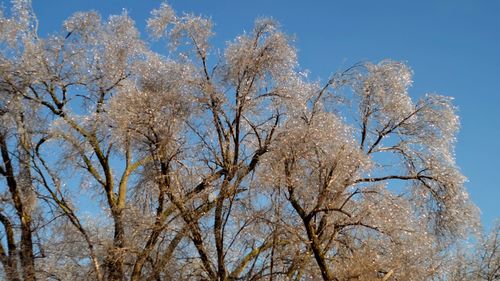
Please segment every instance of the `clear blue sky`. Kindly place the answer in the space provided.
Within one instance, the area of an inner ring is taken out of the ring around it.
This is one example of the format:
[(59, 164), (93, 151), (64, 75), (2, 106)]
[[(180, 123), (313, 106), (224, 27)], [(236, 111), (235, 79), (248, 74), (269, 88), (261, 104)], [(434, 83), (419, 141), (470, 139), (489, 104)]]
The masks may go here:
[[(385, 58), (405, 61), (415, 70), (414, 85), (410, 92), (415, 98), (427, 92), (433, 92), (455, 97), (455, 103), (459, 108), (462, 124), (456, 151), (458, 163), (464, 173), (469, 179), (467, 186), (474, 202), (482, 209), (482, 221), (488, 227), (495, 218), (500, 218), (500, 164), (500, 116), (499, 112), (500, 94), (500, 1), (473, 1), (457, 0), (437, 1), (365, 0), (341, 1), (259, 0), (245, 1), (229, 0), (213, 1), (191, 0), (169, 0), (177, 12), (190, 12), (210, 16), (215, 24), (216, 35), (212, 41), (219, 47), (244, 30), (251, 30), (255, 17), (269, 16), (279, 21), (286, 32), (295, 36), (301, 67), (311, 70), (311, 77), (326, 79), (332, 73), (364, 60), (378, 61)], [(75, 11), (84, 10), (97, 10), (104, 16), (120, 13), (125, 7), (142, 31), (151, 9), (158, 7), (161, 0), (33, 0), (33, 6), (39, 18), (41, 34), (59, 31), (62, 21)]]

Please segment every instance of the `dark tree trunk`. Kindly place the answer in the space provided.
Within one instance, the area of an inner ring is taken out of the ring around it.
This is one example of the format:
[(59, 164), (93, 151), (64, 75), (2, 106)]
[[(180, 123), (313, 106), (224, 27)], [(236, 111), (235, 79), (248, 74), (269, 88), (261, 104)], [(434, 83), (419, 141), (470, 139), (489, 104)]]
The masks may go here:
[(5, 175), (8, 187), (16, 213), (20, 221), (21, 233), (21, 240), (20, 259), (22, 268), (23, 278), (26, 281), (36, 281), (32, 238), (31, 217), (24, 205), (15, 175), (13, 165), (11, 161), (6, 140), (4, 135), (0, 133), (0, 149), (5, 168)]

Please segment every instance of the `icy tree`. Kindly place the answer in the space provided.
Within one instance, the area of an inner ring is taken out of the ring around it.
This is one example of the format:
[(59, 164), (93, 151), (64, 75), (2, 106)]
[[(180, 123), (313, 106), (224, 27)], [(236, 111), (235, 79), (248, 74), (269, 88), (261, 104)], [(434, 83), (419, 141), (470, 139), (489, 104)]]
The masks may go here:
[(78, 12), (64, 22), (61, 34), (39, 38), (29, 1), (14, 1), (11, 16), (1, 14), (0, 97), (1, 198), (0, 221), (2, 225), (0, 251), (4, 280), (83, 280), (379, 280), (432, 280), (450, 275), (453, 269), (443, 260), (452, 253), (451, 247), (477, 225), (477, 212), (464, 187), (465, 178), (455, 164), (453, 148), (459, 123), (451, 98), (428, 94), (415, 101), (409, 94), (413, 74), (405, 63), (388, 60), (377, 63), (360, 63), (323, 81), (311, 81), (299, 66), (292, 40), (270, 19), (258, 19), (252, 31), (238, 36), (219, 52), (211, 47), (212, 25), (210, 19), (190, 14), (178, 15), (166, 2), (152, 12), (147, 24), (151, 37), (168, 45), (163, 55), (153, 52), (141, 38), (133, 20), (125, 12), (104, 20), (95, 12)]

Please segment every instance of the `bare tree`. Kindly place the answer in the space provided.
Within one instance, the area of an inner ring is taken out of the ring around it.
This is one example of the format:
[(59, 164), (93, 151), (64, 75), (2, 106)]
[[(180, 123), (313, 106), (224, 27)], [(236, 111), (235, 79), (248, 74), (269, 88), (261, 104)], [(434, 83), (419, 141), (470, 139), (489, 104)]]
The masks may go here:
[[(153, 12), (147, 23), (150, 36), (169, 45), (165, 55), (151, 51), (126, 12), (103, 21), (96, 12), (78, 12), (64, 22), (62, 33), (43, 38), (38, 36), (29, 1), (16, 0), (11, 17), (1, 14), (0, 98), (2, 124), (0, 133), (2, 192), (0, 256), (5, 279), (100, 280), (431, 280), (447, 276), (451, 267), (443, 261), (452, 253), (450, 246), (466, 236), (470, 228), (476, 227), (477, 212), (464, 187), (465, 179), (454, 162), (453, 149), (459, 122), (450, 98), (431, 94), (415, 101), (408, 96), (412, 72), (404, 63), (386, 60), (376, 64), (363, 62), (330, 77), (325, 83), (312, 81), (300, 69), (292, 40), (271, 19), (258, 19), (252, 32), (241, 34), (220, 52), (211, 48), (212, 24), (209, 19), (189, 14), (177, 15), (166, 2)], [(481, 273), (495, 278), (493, 263), (484, 261)]]
[(470, 243), (465, 247), (459, 248), (460, 253), (455, 257), (458, 257), (450, 262), (449, 280), (483, 280), (487, 281), (498, 280), (500, 277), (500, 256), (499, 252), (500, 246), (500, 226), (498, 222), (496, 222), (488, 234), (480, 235), (474, 243)]
[(475, 254), (477, 263), (475, 273), (480, 280), (484, 280), (491, 281), (500, 279), (500, 223), (497, 222), (490, 232), (487, 236), (482, 238), (478, 247), (476, 255)]

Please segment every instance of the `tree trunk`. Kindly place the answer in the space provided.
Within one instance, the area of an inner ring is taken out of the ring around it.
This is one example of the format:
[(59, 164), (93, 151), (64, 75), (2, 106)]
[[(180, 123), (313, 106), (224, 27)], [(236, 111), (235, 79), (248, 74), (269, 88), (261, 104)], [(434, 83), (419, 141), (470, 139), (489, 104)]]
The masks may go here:
[(17, 267), (17, 247), (15, 242), (13, 226), (8, 217), (7, 217), (0, 213), (0, 220), (4, 227), (7, 241), (8, 253), (5, 252), (2, 244), (0, 242), (0, 259), (4, 268), (5, 273), (8, 281), (20, 281), (19, 275)]
[(321, 272), (322, 277), (324, 281), (331, 281), (335, 280), (332, 277), (324, 256), (322, 253), (316, 233), (314, 227), (311, 223), (310, 220), (304, 220), (303, 218), (308, 238), (311, 243), (310, 244), (312, 250), (316, 261)]
[(124, 274), (123, 267), (125, 252), (125, 238), (123, 221), (122, 214), (121, 210), (116, 210), (112, 211), (113, 215), (114, 225), (114, 236), (113, 247), (110, 252), (108, 258), (107, 264), (108, 274), (108, 281), (119, 281), (124, 280)]
[(27, 214), (23, 214), (21, 220), (21, 264), (23, 268), (23, 276), (25, 281), (32, 281), (36, 280), (34, 259), (32, 238), (31, 221), (31, 217)]
[(14, 173), (14, 169), (10, 157), (6, 140), (4, 135), (0, 133), (0, 147), (3, 163), (4, 161), (6, 180), (16, 213), (20, 221), (21, 231), (21, 238), (20, 245), (21, 243), (20, 255), (23, 277), (25, 281), (32, 281), (36, 280), (35, 271), (32, 239), (31, 218), (23, 203), (17, 181)]

